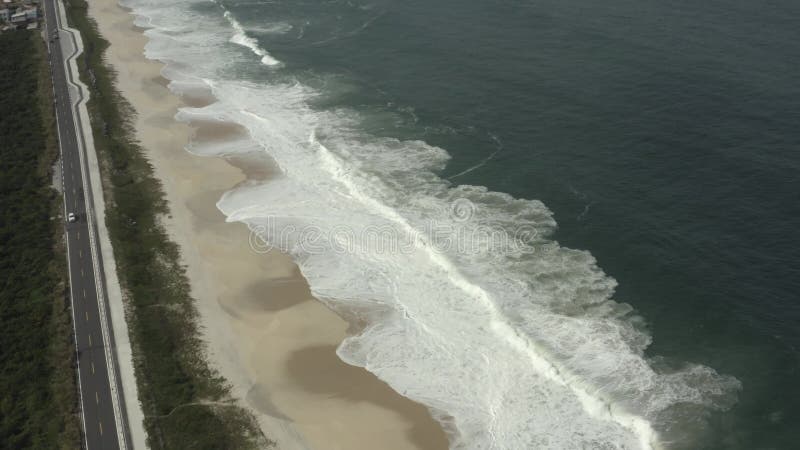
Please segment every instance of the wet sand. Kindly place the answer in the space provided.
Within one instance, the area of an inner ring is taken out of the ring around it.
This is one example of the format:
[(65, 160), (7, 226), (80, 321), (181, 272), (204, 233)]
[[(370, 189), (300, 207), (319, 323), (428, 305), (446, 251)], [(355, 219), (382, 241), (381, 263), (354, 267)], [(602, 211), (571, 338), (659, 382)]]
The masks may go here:
[(251, 250), (248, 230), (243, 224), (227, 223), (215, 204), (223, 193), (247, 179), (269, 180), (274, 170), (241, 158), (233, 160), (193, 155), (184, 149), (190, 139), (202, 144), (234, 139), (242, 130), (228, 124), (208, 123), (179, 124), (173, 117), (179, 107), (202, 105), (214, 99), (203, 95), (180, 99), (170, 93), (160, 72), (162, 65), (142, 57), (146, 40), (141, 30), (133, 25), (131, 15), (112, 0), (92, 1), (89, 13), (97, 20), (100, 32), (111, 43), (106, 59), (118, 71), (118, 87), (138, 113), (136, 124), (137, 135), (163, 184), (172, 211), (164, 223), (175, 242), (180, 246), (200, 316), (211, 364), (231, 383), (233, 395), (256, 415), (265, 434), (283, 449), (296, 448), (364, 450), (447, 449), (446, 435), (424, 407), (401, 396), (367, 371), (341, 362), (334, 351), (345, 335), (348, 324), (312, 297), (307, 284), (289, 257), (273, 251), (265, 254)]

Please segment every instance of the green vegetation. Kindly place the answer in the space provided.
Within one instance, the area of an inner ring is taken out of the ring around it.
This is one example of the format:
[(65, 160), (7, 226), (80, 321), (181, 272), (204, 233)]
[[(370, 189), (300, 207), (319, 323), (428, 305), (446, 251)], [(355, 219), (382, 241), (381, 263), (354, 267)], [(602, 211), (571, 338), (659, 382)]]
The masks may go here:
[(231, 401), (225, 381), (209, 367), (204, 357), (204, 346), (199, 337), (196, 312), (185, 272), (179, 261), (179, 249), (168, 237), (158, 219), (169, 212), (159, 181), (155, 178), (151, 167), (133, 136), (132, 121), (135, 112), (115, 88), (115, 73), (104, 63), (103, 54), (108, 44), (99, 34), (88, 14), (86, 0), (70, 0), (67, 12), (71, 25), (81, 31), (86, 50), (79, 61), (82, 78), (91, 89), (91, 99), (88, 104), (95, 143), (101, 163), (107, 210), (106, 222), (110, 233), (127, 306), (140, 399), (143, 405), (150, 447), (155, 449), (168, 448), (220, 449), (265, 447), (272, 444), (261, 435), (253, 417)]
[(52, 169), (58, 154), (52, 103), (52, 94), (45, 47), (37, 33), (26, 31), (0, 33), (0, 48), (3, 52), (0, 62), (0, 448), (80, 448), (80, 431), (73, 342), (66, 279), (66, 258), (64, 252), (61, 196), (51, 187)]

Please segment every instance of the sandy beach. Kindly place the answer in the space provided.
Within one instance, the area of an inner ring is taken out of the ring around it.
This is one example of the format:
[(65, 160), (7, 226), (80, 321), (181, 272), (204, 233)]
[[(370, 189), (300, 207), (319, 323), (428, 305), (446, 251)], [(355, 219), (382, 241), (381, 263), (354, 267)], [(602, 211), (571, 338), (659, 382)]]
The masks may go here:
[(175, 242), (180, 246), (200, 315), (210, 361), (231, 384), (233, 395), (256, 415), (265, 434), (281, 448), (398, 450), (447, 448), (446, 436), (424, 407), (401, 396), (367, 371), (341, 362), (334, 351), (345, 335), (348, 324), (314, 299), (295, 264), (286, 256), (273, 251), (263, 254), (251, 250), (246, 225), (228, 223), (215, 205), (223, 193), (249, 178), (269, 180), (269, 170), (239, 161), (193, 155), (185, 150), (186, 143), (226, 138), (242, 131), (226, 125), (205, 123), (181, 124), (173, 119), (178, 108), (213, 101), (200, 93), (196, 98), (178, 98), (170, 93), (161, 72), (162, 64), (145, 59), (142, 51), (147, 41), (141, 30), (133, 25), (132, 16), (112, 0), (92, 1), (90, 11), (103, 35), (111, 44), (105, 58), (118, 71), (118, 88), (137, 111), (136, 132), (163, 185), (172, 214), (164, 223)]

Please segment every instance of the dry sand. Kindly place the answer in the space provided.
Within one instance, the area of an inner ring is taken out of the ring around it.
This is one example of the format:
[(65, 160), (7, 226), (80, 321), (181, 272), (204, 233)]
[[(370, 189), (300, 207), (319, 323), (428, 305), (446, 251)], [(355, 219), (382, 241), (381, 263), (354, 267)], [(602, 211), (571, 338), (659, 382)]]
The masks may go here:
[(341, 362), (334, 351), (345, 335), (347, 324), (312, 297), (305, 281), (289, 257), (275, 252), (260, 254), (250, 250), (247, 228), (241, 224), (227, 224), (215, 205), (222, 193), (249, 177), (268, 179), (269, 173), (259, 169), (248, 169), (246, 163), (193, 155), (183, 150), (189, 139), (218, 139), (238, 130), (201, 123), (193, 128), (172, 119), (180, 106), (202, 104), (203, 99), (180, 99), (170, 94), (160, 73), (162, 64), (144, 59), (143, 50), (147, 38), (132, 24), (132, 16), (112, 0), (94, 0), (89, 10), (104, 37), (111, 43), (106, 59), (118, 72), (118, 87), (138, 113), (137, 134), (163, 184), (172, 212), (165, 224), (174, 240), (180, 245), (201, 317), (204, 335), (208, 345), (210, 362), (231, 382), (234, 395), (257, 415), (265, 435), (278, 442), (278, 448), (351, 449), (447, 449), (445, 434), (423, 406), (404, 398), (368, 372)]

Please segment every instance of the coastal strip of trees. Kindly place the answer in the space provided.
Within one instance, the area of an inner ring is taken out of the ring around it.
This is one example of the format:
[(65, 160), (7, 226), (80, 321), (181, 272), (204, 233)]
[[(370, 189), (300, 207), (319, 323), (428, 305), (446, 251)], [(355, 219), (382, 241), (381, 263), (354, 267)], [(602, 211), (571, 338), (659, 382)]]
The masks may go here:
[(45, 449), (80, 449), (81, 434), (76, 382), (75, 355), (69, 306), (61, 195), (53, 188), (53, 168), (58, 156), (51, 82), (44, 43), (38, 31), (6, 31), (0, 34), (0, 449), (40, 448)]
[(269, 447), (275, 445), (262, 435), (253, 416), (233, 401), (226, 381), (208, 364), (198, 327), (197, 312), (177, 245), (170, 240), (159, 219), (170, 213), (161, 185), (135, 137), (134, 129), (135, 111), (115, 87), (115, 72), (104, 62), (103, 55), (109, 44), (99, 33), (88, 12), (86, 0), (70, 0), (66, 9), (70, 25), (80, 31), (85, 47), (79, 62), (82, 80), (90, 89), (89, 110), (95, 145), (100, 161), (106, 207), (106, 224), (109, 230), (124, 298), (134, 357), (134, 365), (150, 449), (229, 449)]

